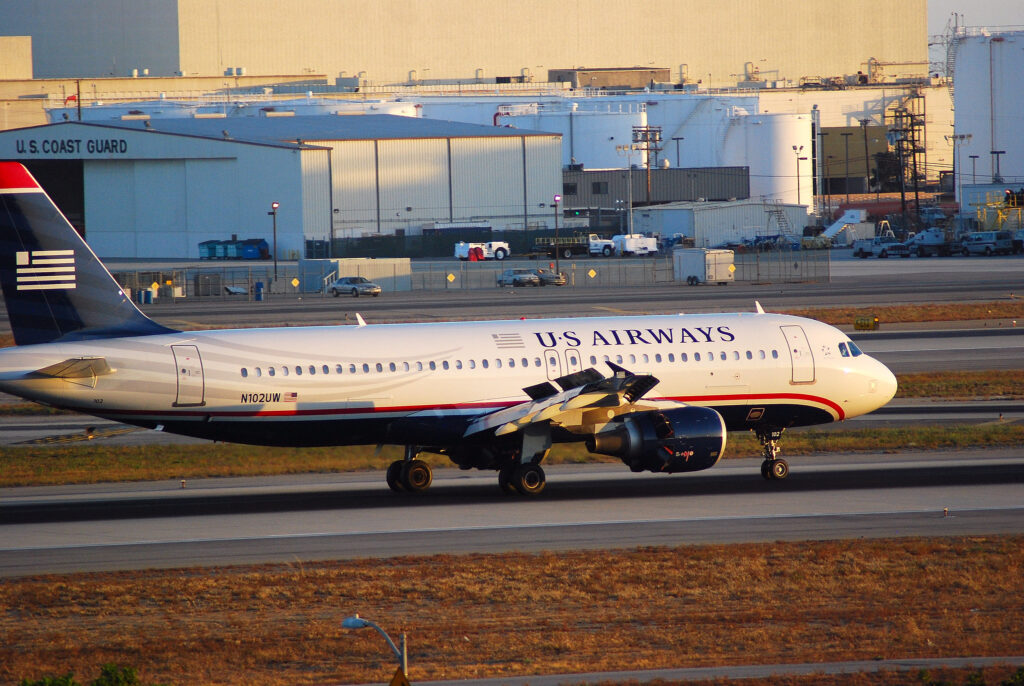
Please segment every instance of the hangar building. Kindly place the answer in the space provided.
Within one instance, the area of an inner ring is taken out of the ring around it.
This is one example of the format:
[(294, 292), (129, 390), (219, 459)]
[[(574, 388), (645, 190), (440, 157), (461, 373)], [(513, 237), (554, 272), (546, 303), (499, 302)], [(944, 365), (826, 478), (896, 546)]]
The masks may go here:
[[(561, 190), (561, 140), (557, 134), (387, 115), (170, 119), (126, 118), (102, 123), (70, 122), (0, 132), (0, 159), (24, 161), (102, 258), (199, 258), (199, 243), (209, 240), (263, 238), (272, 244), (275, 221), (277, 257), (285, 259), (302, 257), (306, 240), (419, 231), (424, 224), (484, 220), (497, 229), (513, 229), (548, 220), (550, 199)], [(280, 203), (276, 217), (268, 217), (272, 202)]]

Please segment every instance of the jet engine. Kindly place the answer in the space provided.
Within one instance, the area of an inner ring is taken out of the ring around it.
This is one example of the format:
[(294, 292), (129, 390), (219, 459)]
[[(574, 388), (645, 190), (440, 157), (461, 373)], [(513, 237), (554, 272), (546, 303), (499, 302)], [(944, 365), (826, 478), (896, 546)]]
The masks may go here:
[(634, 471), (646, 471), (671, 473), (702, 470), (714, 466), (724, 451), (726, 440), (726, 429), (722, 416), (713, 409), (698, 407), (686, 407), (662, 411), (651, 411), (625, 415), (618, 426), (590, 437), (585, 443), (590, 452), (618, 457)]

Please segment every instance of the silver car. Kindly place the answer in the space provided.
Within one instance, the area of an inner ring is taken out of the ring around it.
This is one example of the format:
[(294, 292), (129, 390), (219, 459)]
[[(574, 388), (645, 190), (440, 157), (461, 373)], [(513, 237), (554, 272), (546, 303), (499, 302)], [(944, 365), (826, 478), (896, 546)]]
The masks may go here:
[(371, 295), (375, 297), (379, 296), (382, 291), (381, 287), (375, 283), (363, 277), (354, 276), (356, 277), (343, 277), (336, 280), (329, 286), (328, 291), (337, 297), (343, 294), (348, 294), (353, 297), (357, 297), (361, 295)]
[(499, 287), (508, 286), (540, 286), (540, 278), (532, 269), (518, 269), (508, 269), (502, 272), (497, 279), (497, 284)]

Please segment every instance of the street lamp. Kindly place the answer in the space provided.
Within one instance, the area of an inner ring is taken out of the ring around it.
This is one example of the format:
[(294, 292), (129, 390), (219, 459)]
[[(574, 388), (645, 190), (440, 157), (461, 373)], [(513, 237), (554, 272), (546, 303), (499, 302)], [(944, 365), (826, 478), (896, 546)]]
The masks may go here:
[(267, 214), (272, 216), (273, 228), (273, 246), (274, 272), (274, 280), (277, 281), (278, 277), (278, 266), (277, 262), (278, 256), (276, 240), (276, 225), (277, 211), (280, 205), (277, 201), (271, 203), (271, 209)]
[(968, 156), (972, 162), (972, 185), (977, 183), (976, 180), (976, 161), (980, 156), (973, 154)]
[(396, 658), (399, 668), (404, 676), (408, 677), (408, 667), (406, 637), (404, 631), (400, 636), (400, 649), (395, 644), (387, 633), (378, 625), (373, 621), (360, 617), (358, 613), (350, 617), (344, 619), (342, 623), (342, 627), (348, 629), (360, 629), (369, 627), (374, 629), (383, 636), (386, 642)]
[(554, 218), (555, 268), (556, 275), (560, 273), (559, 256), (561, 249), (559, 245), (559, 231), (558, 224), (559, 204), (562, 198), (560, 194), (555, 194), (553, 198)]
[(796, 175), (797, 179), (798, 205), (802, 204), (801, 198), (800, 177), (800, 160), (807, 160), (806, 156), (801, 157), (802, 150), (805, 149), (803, 145), (798, 146), (793, 144), (792, 148), (795, 154), (796, 160)]
[(959, 212), (962, 213), (962, 207), (963, 203), (962, 194), (962, 163), (961, 159), (962, 155), (962, 146), (972, 138), (972, 134), (956, 134), (946, 136), (947, 140), (953, 143), (954, 149), (954, 178), (956, 185), (956, 197)]
[(840, 134), (844, 138), (845, 150), (845, 179), (844, 183), (847, 206), (850, 202), (849, 181), (849, 139), (852, 134), (851, 132), (844, 132)]
[(637, 144), (629, 145), (617, 145), (616, 150), (621, 155), (625, 155), (627, 159), (627, 173), (628, 205), (629, 219), (626, 234), (633, 234), (633, 190), (632, 157), (633, 153), (641, 150), (641, 146)]

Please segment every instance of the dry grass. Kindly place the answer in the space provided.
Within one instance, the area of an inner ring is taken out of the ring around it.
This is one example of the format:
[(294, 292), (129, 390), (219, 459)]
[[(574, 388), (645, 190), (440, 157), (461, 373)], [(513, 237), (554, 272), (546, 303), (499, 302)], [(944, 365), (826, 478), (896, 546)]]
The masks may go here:
[(371, 631), (344, 631), (340, 619), (356, 611), (381, 622), (392, 634), (409, 633), (411, 677), (417, 680), (623, 669), (920, 657), (1017, 655), (1024, 647), (1024, 536), (927, 540), (915, 539), (701, 546), (623, 551), (451, 556), (158, 572), (129, 572), (0, 580), (0, 681), (73, 671), (86, 675), (106, 661), (137, 666), (144, 680), (178, 683), (293, 684), (382, 681), (395, 669), (379, 636)]
[(908, 374), (897, 375), (898, 385), (897, 398), (929, 398), (945, 400), (961, 400), (1024, 399), (1024, 370), (1000, 370), (998, 371), (954, 371)]
[[(386, 446), (379, 453), (371, 446), (312, 448), (279, 448), (226, 444), (113, 446), (96, 443), (74, 443), (56, 447), (0, 448), (0, 487), (196, 478), (384, 470), (392, 460), (402, 458), (401, 449), (395, 446)], [(785, 433), (782, 444), (784, 456), (817, 454), (1007, 447), (1024, 446), (1024, 423), (988, 423), (968, 426), (945, 425), (940, 432), (929, 426), (887, 427), (853, 430), (802, 429)], [(591, 454), (579, 443), (555, 445), (545, 464), (619, 462), (616, 458)], [(726, 458), (760, 456), (760, 446), (750, 433), (734, 433), (729, 436)], [(434, 466), (451, 466), (447, 457), (424, 453), (423, 458)]]
[(875, 316), (879, 317), (882, 327), (888, 323), (906, 323), (972, 321), (979, 321), (997, 319), (1024, 319), (1024, 298), (1018, 299), (1010, 294), (1010, 300), (973, 303), (955, 302), (957, 303), (877, 306), (867, 307), (827, 307), (780, 310), (780, 312), (813, 319), (837, 326), (852, 326), (857, 318)]

